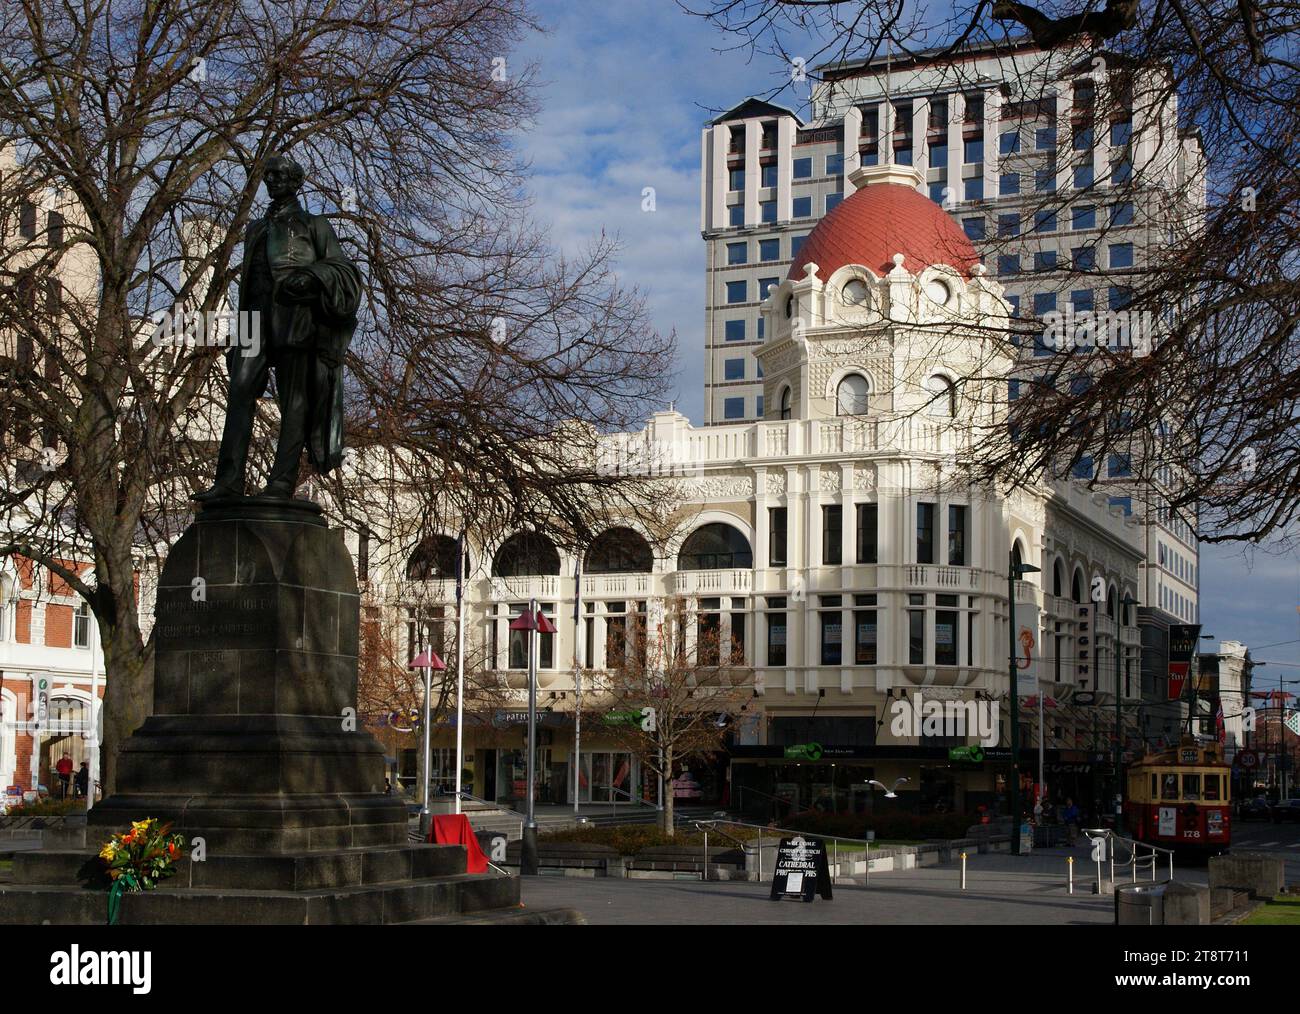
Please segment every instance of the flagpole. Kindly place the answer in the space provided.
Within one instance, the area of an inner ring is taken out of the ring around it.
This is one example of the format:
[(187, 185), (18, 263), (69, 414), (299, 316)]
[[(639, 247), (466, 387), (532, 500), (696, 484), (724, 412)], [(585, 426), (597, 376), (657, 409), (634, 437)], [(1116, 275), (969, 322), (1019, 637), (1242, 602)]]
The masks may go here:
[(459, 815), (462, 811), (462, 796), (464, 693), (464, 626), (463, 583), (465, 567), (465, 550), (466, 534), (463, 529), (458, 540), (456, 592), (457, 626), (457, 686), (455, 788), (455, 813)]
[(579, 812), (580, 799), (581, 743), (581, 668), (584, 660), (581, 608), (582, 554), (580, 546), (575, 569), (574, 642), (574, 665), (575, 719), (574, 742), (573, 810), (576, 818)]
[(528, 653), (528, 717), (526, 775), (526, 818), (521, 845), (521, 864), (520, 873), (524, 875), (536, 875), (538, 871), (537, 846), (537, 828), (534, 815), (536, 740), (536, 692), (539, 613), (537, 600), (534, 596), (529, 602)]
[(1040, 683), (1038, 688), (1038, 718), (1039, 722), (1038, 767), (1039, 782), (1038, 803), (1045, 808), (1044, 798), (1045, 794), (1044, 765), (1045, 749), (1044, 745), (1045, 735), (1043, 690)]
[[(422, 754), (423, 766), (422, 804), (420, 814), (420, 828), (422, 839), (427, 841), (431, 817), (431, 813), (429, 805), (430, 761), (431, 681), (432, 665), (428, 663), (422, 667), (424, 672), (424, 688)], [(431, 656), (426, 660), (431, 664)]]

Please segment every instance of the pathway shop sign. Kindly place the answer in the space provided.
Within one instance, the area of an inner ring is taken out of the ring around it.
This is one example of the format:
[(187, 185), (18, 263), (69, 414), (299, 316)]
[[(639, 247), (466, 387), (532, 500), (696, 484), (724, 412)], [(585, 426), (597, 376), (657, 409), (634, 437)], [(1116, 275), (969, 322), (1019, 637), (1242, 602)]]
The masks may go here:
[(811, 902), (817, 894), (826, 900), (832, 900), (832, 886), (828, 860), (824, 840), (797, 836), (792, 838), (783, 838), (780, 842), (770, 896), (771, 901), (797, 897), (806, 902)]
[(984, 700), (926, 700), (919, 693), (893, 701), (890, 706), (890, 728), (892, 736), (901, 740), (929, 737), (976, 737), (984, 748), (994, 746), (999, 742), (999, 714), (997, 702)]

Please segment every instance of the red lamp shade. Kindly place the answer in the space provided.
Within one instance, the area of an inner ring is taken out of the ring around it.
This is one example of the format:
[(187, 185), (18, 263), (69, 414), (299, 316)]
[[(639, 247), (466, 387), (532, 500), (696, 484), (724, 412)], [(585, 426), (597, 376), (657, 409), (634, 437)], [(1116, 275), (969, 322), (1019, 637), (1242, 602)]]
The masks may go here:
[(536, 630), (541, 633), (555, 633), (557, 629), (552, 621), (543, 613), (539, 610), (534, 617), (526, 608), (520, 615), (510, 623), (509, 629), (514, 630), (527, 631)]
[(431, 668), (437, 670), (446, 670), (446, 664), (437, 653), (430, 649), (426, 649), (414, 658), (407, 668), (415, 669), (424, 668)]

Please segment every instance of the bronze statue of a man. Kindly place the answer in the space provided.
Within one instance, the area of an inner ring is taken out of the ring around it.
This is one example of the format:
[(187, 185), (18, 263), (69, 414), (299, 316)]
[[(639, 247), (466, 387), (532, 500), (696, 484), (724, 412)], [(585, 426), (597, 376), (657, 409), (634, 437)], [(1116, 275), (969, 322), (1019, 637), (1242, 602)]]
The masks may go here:
[(231, 347), (226, 355), (230, 376), (227, 411), (214, 486), (192, 498), (201, 501), (244, 496), (246, 463), (256, 407), (274, 369), (280, 421), (277, 449), (263, 496), (290, 499), (295, 488), (302, 450), (306, 446), (310, 463), (323, 475), (342, 461), (342, 359), (355, 330), (362, 283), (356, 266), (348, 259), (326, 217), (305, 212), (296, 196), (304, 181), (304, 170), (288, 156), (275, 156), (267, 160), (263, 181), (271, 202), (264, 216), (250, 223), (245, 238), (238, 310), (259, 312), (260, 340), (247, 348)]

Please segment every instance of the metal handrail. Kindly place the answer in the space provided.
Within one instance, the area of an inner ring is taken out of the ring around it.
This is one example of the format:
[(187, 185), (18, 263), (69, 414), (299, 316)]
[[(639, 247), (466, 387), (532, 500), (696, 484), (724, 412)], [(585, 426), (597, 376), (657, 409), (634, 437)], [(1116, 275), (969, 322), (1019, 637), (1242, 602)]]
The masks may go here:
[[(611, 784), (607, 786), (612, 795), (616, 795), (620, 793), (626, 796), (630, 802), (640, 805), (658, 809), (656, 805), (634, 796), (630, 791), (621, 789)], [(617, 806), (617, 799), (610, 799), (611, 813), (617, 815), (616, 804)]]
[(737, 790), (737, 808), (743, 812), (743, 797), (746, 792), (771, 800), (788, 808), (788, 812), (792, 814), (798, 812), (809, 812), (809, 810), (799, 810), (791, 800), (776, 796), (748, 786), (739, 786)]
[[(704, 825), (712, 826), (716, 831), (718, 823), (759, 830), (757, 845), (741, 844), (742, 853), (749, 855), (751, 848), (756, 856), (758, 880), (762, 881), (762, 831), (778, 832), (780, 834), (830, 838), (832, 842), (832, 858), (830, 862), (832, 885), (835, 880), (835, 874), (838, 869), (838, 845), (839, 841), (861, 843), (865, 846), (865, 869), (864, 888), (869, 882), (871, 841), (867, 839), (846, 838), (839, 835), (822, 835), (809, 832), (720, 818), (699, 820), (694, 821), (697, 828), (704, 832)], [(707, 877), (707, 833), (706, 831), (705, 848), (705, 869)]]
[[(458, 793), (461, 798), (475, 801), (502, 811), (526, 821), (526, 815), (509, 807), (483, 798), (463, 790)], [(454, 796), (458, 794), (455, 790), (445, 793), (445, 795)]]
[[(1132, 882), (1136, 882), (1139, 868), (1145, 868), (1149, 862), (1151, 873), (1151, 882), (1156, 883), (1156, 870), (1159, 854), (1167, 855), (1169, 864), (1169, 872), (1168, 883), (1174, 880), (1174, 851), (1169, 849), (1125, 837), (1108, 828), (1084, 828), (1082, 832), (1094, 841), (1099, 839), (1106, 840), (1111, 846), (1107, 849), (1110, 871), (1109, 879), (1113, 886), (1115, 879), (1115, 859), (1116, 845), (1123, 843), (1129, 852), (1128, 858), (1119, 862), (1121, 870), (1128, 865), (1132, 867)], [(1139, 855), (1138, 848), (1150, 849), (1150, 855)]]
[(694, 822), (700, 824), (726, 824), (734, 826), (753, 828), (762, 831), (770, 831), (793, 835), (822, 838), (831, 838), (839, 841), (859, 843), (869, 846), (872, 842), (867, 839), (856, 839), (837, 834), (825, 834), (817, 832), (750, 823), (723, 818), (715, 818), (705, 819), (693, 818)]

